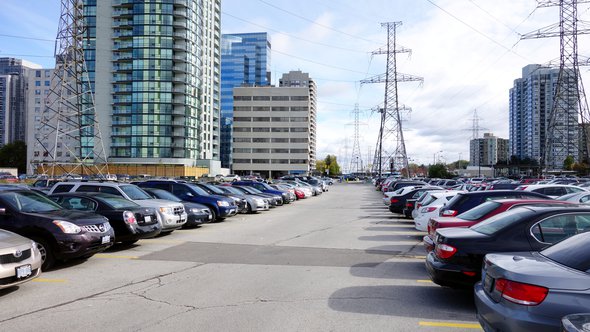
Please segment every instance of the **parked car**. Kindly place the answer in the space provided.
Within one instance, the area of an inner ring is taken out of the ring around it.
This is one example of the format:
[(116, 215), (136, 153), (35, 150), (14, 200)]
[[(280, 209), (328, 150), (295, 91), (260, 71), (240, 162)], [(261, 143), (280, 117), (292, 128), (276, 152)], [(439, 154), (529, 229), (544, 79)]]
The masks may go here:
[(187, 215), (182, 204), (165, 200), (155, 199), (139, 187), (133, 184), (108, 182), (59, 182), (52, 187), (49, 193), (52, 194), (67, 192), (105, 193), (119, 196), (132, 201), (143, 207), (155, 208), (158, 214), (158, 222), (161, 224), (161, 233), (169, 233), (180, 228), (186, 223)]
[[(590, 251), (587, 246), (590, 241), (590, 233), (586, 232), (566, 239), (540, 252), (520, 252), (501, 254), (488, 254), (485, 258), (482, 280), (475, 285), (475, 301), (478, 319), (485, 331), (496, 331), (529, 332), (561, 331), (560, 327), (563, 316), (586, 312), (590, 309)], [(590, 322), (590, 316), (570, 317), (575, 321)], [(573, 329), (564, 329), (563, 331), (577, 331)], [(587, 331), (586, 327), (579, 331)]]
[(270, 184), (271, 187), (277, 190), (288, 192), (290, 197), (290, 201), (294, 201), (298, 199), (298, 198), (295, 192), (295, 188), (285, 183), (278, 183), (276, 184)]
[(449, 228), (437, 229), (435, 237), (435, 249), (427, 255), (426, 266), (432, 280), (439, 285), (455, 287), (471, 286), (481, 278), (481, 270), (483, 258), (487, 253), (522, 251), (538, 251), (573, 235), (590, 230), (590, 207), (545, 207), (527, 206), (513, 209), (487, 219), (469, 228)]
[(421, 231), (427, 231), (428, 222), (430, 218), (438, 215), (440, 209), (451, 199), (455, 196), (461, 192), (454, 191), (439, 191), (437, 192), (432, 192), (431, 197), (429, 201), (425, 201), (419, 210), (415, 215), (414, 219), (415, 229)]
[(230, 182), (239, 181), (242, 179), (237, 175), (233, 174), (229, 174), (224, 176), (221, 178), (221, 181), (226, 182)]
[(261, 198), (265, 198), (268, 199), (269, 203), (269, 207), (273, 207), (282, 206), (283, 204), (283, 200), (282, 196), (275, 194), (269, 193), (265, 193), (253, 187), (246, 186), (232, 185), (232, 187), (241, 191), (245, 194), (253, 195)]
[[(291, 198), (287, 192), (281, 190), (277, 190), (273, 188), (269, 185), (265, 183), (254, 181), (236, 181), (232, 183), (232, 185), (245, 186), (252, 187), (263, 192), (281, 196), (284, 204), (287, 204), (291, 202)], [(321, 193), (321, 189), (319, 189), (319, 193)], [(301, 185), (305, 185), (304, 183)]]
[(569, 205), (572, 203), (545, 199), (501, 199), (499, 200), (487, 201), (455, 217), (431, 217), (428, 223), (428, 235), (424, 236), (423, 241), (427, 253), (434, 249), (434, 238), (437, 229), (444, 228), (462, 227), (466, 228), (474, 225), (493, 216), (516, 207), (525, 206), (558, 206)]
[(543, 194), (552, 198), (556, 198), (568, 194), (573, 193), (586, 192), (586, 189), (571, 185), (563, 184), (543, 184), (541, 185), (522, 185), (516, 188), (516, 190), (520, 190), (538, 193)]
[(425, 182), (421, 181), (401, 180), (397, 180), (389, 183), (388, 187), (385, 188), (384, 192), (387, 191), (395, 191), (400, 188), (410, 186), (424, 186), (429, 185)]
[(220, 186), (217, 186), (217, 188), (227, 194), (231, 194), (233, 196), (238, 197), (246, 202), (245, 212), (250, 213), (256, 213), (260, 211), (264, 211), (269, 210), (270, 206), (269, 199), (268, 199), (250, 194), (247, 194), (234, 187), (230, 186)]
[(442, 190), (442, 187), (430, 186), (426, 186), (422, 187), (404, 187), (399, 195), (389, 197), (389, 211), (393, 213), (397, 213), (402, 214), (405, 206), (408, 199), (416, 199), (423, 193), (427, 191), (434, 190)]
[(205, 190), (196, 185), (182, 181), (168, 180), (150, 180), (143, 182), (138, 182), (137, 185), (142, 188), (153, 188), (162, 189), (170, 192), (182, 200), (192, 202), (203, 204), (209, 208), (212, 214), (212, 219), (215, 221), (221, 221), (238, 213), (238, 207), (235, 205), (234, 200), (223, 196), (213, 195), (208, 194)]
[(214, 185), (205, 183), (193, 183), (198, 186), (204, 190), (210, 195), (223, 196), (233, 200), (235, 205), (237, 206), (238, 213), (248, 213), (248, 208), (246, 200), (242, 197), (224, 191), (218, 188)]
[(590, 325), (590, 313), (580, 313), (576, 314), (571, 314), (566, 316), (562, 318), (561, 323), (560, 331), (567, 332), (587, 332)]
[(490, 200), (505, 199), (516, 199), (520, 198), (525, 199), (550, 199), (550, 197), (539, 193), (516, 190), (496, 190), (492, 191), (478, 191), (459, 194), (446, 204), (440, 211), (439, 215), (443, 217), (454, 217), (482, 203)]
[(161, 189), (153, 188), (141, 188), (153, 197), (158, 199), (162, 199), (183, 204), (184, 207), (187, 214), (187, 221), (183, 227), (184, 228), (190, 228), (198, 226), (203, 224), (208, 223), (213, 220), (211, 211), (207, 206), (197, 203), (182, 200), (176, 196), (169, 192)]
[(63, 179), (49, 178), (43, 178), (35, 181), (31, 186), (33, 188), (41, 191), (47, 193), (49, 193), (50, 190), (55, 184), (63, 181)]
[(53, 266), (56, 261), (84, 257), (89, 257), (110, 247), (114, 242), (114, 232), (106, 217), (92, 213), (69, 210), (63, 208), (49, 199), (30, 190), (15, 189), (0, 191), (0, 228), (10, 231), (31, 239), (36, 242), (41, 256), (43, 270), (47, 270)]
[(555, 198), (555, 200), (561, 201), (565, 201), (573, 203), (582, 204), (590, 204), (590, 192), (584, 191), (581, 192), (568, 194)]
[(0, 289), (12, 287), (29, 281), (38, 277), (41, 273), (42, 258), (36, 243), (29, 239), (12, 232), (4, 230), (0, 230)]
[(70, 210), (85, 211), (99, 214), (107, 218), (115, 234), (115, 241), (128, 245), (135, 243), (140, 239), (154, 237), (160, 234), (162, 228), (158, 221), (157, 211), (153, 208), (143, 207), (133, 202), (122, 197), (110, 194), (100, 193), (60, 193), (49, 196), (49, 198), (63, 207)]

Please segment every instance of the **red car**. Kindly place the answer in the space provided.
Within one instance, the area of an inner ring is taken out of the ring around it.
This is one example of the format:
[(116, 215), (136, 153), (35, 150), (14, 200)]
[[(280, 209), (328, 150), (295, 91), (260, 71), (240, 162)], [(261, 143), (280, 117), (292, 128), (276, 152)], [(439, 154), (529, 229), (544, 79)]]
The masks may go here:
[(428, 252), (434, 250), (434, 239), (437, 229), (441, 228), (460, 227), (467, 228), (495, 215), (515, 207), (526, 205), (543, 206), (568, 205), (574, 204), (564, 201), (559, 201), (547, 199), (500, 199), (483, 203), (455, 217), (439, 217), (431, 218), (428, 223), (428, 235), (424, 236), (423, 241), (425, 247)]
[(304, 199), (305, 197), (305, 196), (304, 192), (296, 188), (294, 190), (295, 196), (296, 194), (297, 199)]

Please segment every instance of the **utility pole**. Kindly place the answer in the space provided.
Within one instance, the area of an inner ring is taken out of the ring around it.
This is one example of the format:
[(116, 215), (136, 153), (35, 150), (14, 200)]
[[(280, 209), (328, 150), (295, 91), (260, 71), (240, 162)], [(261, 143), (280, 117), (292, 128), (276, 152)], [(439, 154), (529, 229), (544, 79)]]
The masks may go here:
[(33, 149), (32, 165), (35, 171), (52, 176), (57, 175), (78, 173), (96, 175), (108, 174), (108, 165), (99, 127), (96, 119), (93, 93), (84, 56), (84, 47), (87, 30), (84, 23), (83, 0), (61, 0), (61, 11), (54, 53), (56, 62), (55, 69), (51, 78), (51, 86), (50, 91), (45, 101), (45, 107), (42, 111), (39, 129), (36, 131)]
[[(398, 82), (418, 81), (423, 83), (423, 78), (415, 76), (398, 73), (397, 68), (397, 53), (410, 53), (410, 50), (397, 45), (397, 27), (401, 26), (402, 22), (392, 22), (382, 23), (381, 26), (387, 28), (388, 34), (387, 47), (373, 52), (372, 55), (387, 54), (387, 64), (386, 73), (367, 79), (361, 81), (361, 84), (374, 83), (385, 83), (385, 89), (384, 104), (383, 108), (379, 110), (381, 117), (380, 129), (375, 151), (373, 166), (373, 172), (376, 172), (381, 178), (383, 169), (383, 163), (391, 160), (394, 164), (394, 167), (405, 168), (407, 173), (407, 177), (409, 177), (409, 166), (402, 125), (402, 112), (412, 110), (402, 105), (400, 108), (398, 97)], [(389, 136), (393, 136), (395, 141), (395, 146), (392, 150), (387, 144)]]
[[(558, 6), (560, 15), (559, 22), (559, 30), (555, 30), (556, 24), (522, 36), (521, 39), (533, 39), (555, 37), (560, 37), (560, 55), (559, 74), (553, 97), (551, 110), (542, 126), (545, 128), (545, 141), (541, 143), (541, 171), (546, 172), (550, 169), (562, 169), (564, 160), (569, 156), (573, 156), (576, 161), (588, 159), (589, 148), (588, 144), (590, 115), (581, 76), (579, 70), (578, 41), (578, 35), (590, 33), (589, 27), (578, 29), (578, 22), (584, 22), (578, 20), (577, 9), (578, 3), (589, 3), (590, 1), (582, 0), (538, 0), (538, 8)], [(580, 147), (580, 126), (582, 130), (584, 141)], [(578, 122), (579, 117), (581, 121), (581, 127)]]
[(363, 168), (362, 163), (363, 165), (360, 149), (360, 140), (359, 127), (360, 123), (359, 120), (359, 116), (360, 112), (358, 103), (357, 103), (353, 112), (354, 116), (354, 132), (353, 145), (350, 163), (349, 169), (350, 173), (360, 173)]

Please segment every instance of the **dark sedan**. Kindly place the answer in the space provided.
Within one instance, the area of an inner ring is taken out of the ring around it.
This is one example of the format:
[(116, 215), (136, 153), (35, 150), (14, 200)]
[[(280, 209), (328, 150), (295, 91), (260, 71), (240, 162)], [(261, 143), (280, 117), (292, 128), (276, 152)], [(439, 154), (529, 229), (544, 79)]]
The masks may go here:
[(155, 198), (168, 200), (181, 203), (183, 204), (188, 216), (187, 217), (187, 221), (183, 228), (189, 228), (198, 226), (205, 223), (209, 223), (212, 219), (212, 214), (210, 210), (207, 206), (197, 203), (182, 200), (173, 194), (167, 191), (162, 189), (150, 188), (143, 188), (143, 190), (150, 194)]
[(153, 208), (142, 207), (133, 202), (118, 196), (102, 193), (60, 193), (51, 195), (50, 194), (49, 198), (65, 208), (72, 210), (92, 212), (105, 216), (113, 228), (115, 233), (115, 241), (128, 245), (136, 242), (140, 239), (154, 237), (158, 235), (161, 231), (161, 226), (158, 222), (157, 211)]
[(59, 205), (45, 197), (30, 190), (1, 190), (0, 195), (0, 228), (11, 231), (34, 240), (37, 244), (42, 260), (42, 270), (47, 270), (53, 266), (57, 260), (65, 260), (83, 257), (89, 257), (110, 247), (114, 242), (114, 232), (106, 217), (92, 213), (69, 210), (63, 208)]
[(435, 237), (435, 249), (427, 255), (426, 267), (433, 281), (440, 285), (455, 287), (471, 286), (480, 279), (481, 268), (484, 255), (491, 253), (495, 253), (519, 251), (538, 251), (571, 236), (590, 230), (590, 207), (538, 207), (528, 206), (513, 209), (492, 217), (469, 228), (449, 228), (437, 229)]
[(402, 195), (391, 196), (390, 199), (389, 212), (395, 213), (402, 214), (405, 206), (408, 199), (416, 199), (420, 197), (420, 195), (426, 191), (437, 190), (443, 190), (442, 188), (434, 186), (426, 186), (424, 187), (419, 187), (412, 190)]
[[(521, 252), (506, 254), (491, 254), (486, 256), (482, 281), (475, 285), (475, 299), (478, 319), (486, 331), (533, 331), (537, 332), (552, 331), (560, 331), (560, 323), (563, 316), (589, 311), (590, 305), (590, 251), (587, 246), (590, 241), (590, 232), (571, 237), (540, 252)], [(570, 317), (569, 318), (576, 321), (583, 317)], [(585, 328), (578, 331), (587, 331)]]

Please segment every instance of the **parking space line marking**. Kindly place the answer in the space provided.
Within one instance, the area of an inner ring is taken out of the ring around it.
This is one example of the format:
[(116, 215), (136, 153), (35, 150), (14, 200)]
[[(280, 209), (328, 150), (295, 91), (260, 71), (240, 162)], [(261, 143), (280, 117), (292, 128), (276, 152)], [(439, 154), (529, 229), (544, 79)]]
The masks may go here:
[(431, 280), (427, 280), (423, 279), (425, 280), (416, 280), (416, 282), (421, 283), (432, 283), (432, 282)]
[(466, 329), (482, 329), (480, 324), (476, 323), (456, 323), (434, 322), (419, 322), (420, 327), (421, 326), (440, 327), (465, 328)]
[(65, 279), (57, 279), (39, 278), (35, 278), (37, 279), (33, 279), (32, 282), (37, 282), (54, 283), (64, 283), (68, 281)]
[(105, 258), (124, 259), (137, 259), (140, 257), (136, 256), (117, 255), (103, 254), (95, 254), (94, 257), (101, 258)]

